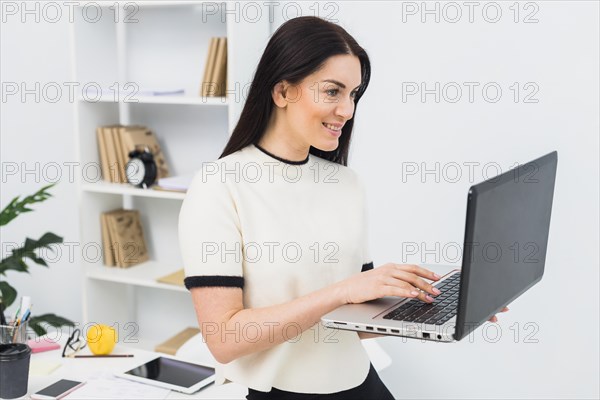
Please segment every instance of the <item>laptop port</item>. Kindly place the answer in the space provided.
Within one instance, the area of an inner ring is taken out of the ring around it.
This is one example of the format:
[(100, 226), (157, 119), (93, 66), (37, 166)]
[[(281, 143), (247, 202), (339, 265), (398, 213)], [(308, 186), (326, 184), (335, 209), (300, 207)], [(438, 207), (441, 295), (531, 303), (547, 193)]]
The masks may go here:
[(347, 323), (343, 322), (336, 322), (338, 321), (334, 322), (339, 325), (347, 325)]
[(422, 338), (427, 339), (431, 338), (430, 337), (430, 333), (427, 332), (423, 332), (422, 334)]
[(441, 340), (442, 338), (442, 337), (439, 333), (437, 336), (438, 340)]
[(366, 327), (367, 330), (372, 330), (370, 331), (374, 330), (374, 328), (369, 326)]
[(393, 333), (395, 333), (399, 334), (401, 332), (399, 330), (395, 329), (391, 329), (392, 334)]
[(387, 329), (383, 328), (377, 328), (377, 331), (383, 332), (387, 332)]

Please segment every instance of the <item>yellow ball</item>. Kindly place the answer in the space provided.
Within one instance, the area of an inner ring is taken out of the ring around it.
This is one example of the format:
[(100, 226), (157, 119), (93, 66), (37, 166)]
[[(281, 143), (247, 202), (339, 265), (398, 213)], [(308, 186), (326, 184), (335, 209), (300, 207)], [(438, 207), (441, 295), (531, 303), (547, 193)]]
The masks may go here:
[(116, 330), (109, 326), (101, 324), (96, 324), (89, 327), (86, 334), (87, 342), (91, 352), (96, 355), (106, 355), (112, 352), (118, 339)]

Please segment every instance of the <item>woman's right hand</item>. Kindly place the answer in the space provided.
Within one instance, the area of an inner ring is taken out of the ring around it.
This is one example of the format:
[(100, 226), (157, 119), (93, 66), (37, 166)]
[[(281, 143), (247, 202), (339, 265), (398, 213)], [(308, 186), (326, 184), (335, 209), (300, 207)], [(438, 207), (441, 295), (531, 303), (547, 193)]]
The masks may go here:
[(418, 298), (425, 302), (430, 303), (434, 300), (428, 293), (434, 296), (440, 294), (440, 291), (422, 278), (437, 281), (441, 277), (433, 272), (416, 265), (400, 264), (388, 263), (365, 272), (358, 273), (346, 279), (339, 282), (342, 289), (344, 300), (346, 304), (362, 303), (367, 301), (389, 296), (395, 296), (409, 298)]

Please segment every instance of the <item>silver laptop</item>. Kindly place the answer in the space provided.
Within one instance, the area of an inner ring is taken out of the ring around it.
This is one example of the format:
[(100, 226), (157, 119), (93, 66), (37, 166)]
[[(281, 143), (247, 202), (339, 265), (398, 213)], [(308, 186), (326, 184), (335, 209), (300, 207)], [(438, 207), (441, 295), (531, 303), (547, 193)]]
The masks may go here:
[(331, 328), (367, 332), (443, 342), (459, 341), (542, 279), (545, 263), (557, 164), (557, 152), (555, 151), (471, 187), (468, 193), (462, 267), (447, 274), (433, 284), (441, 291), (432, 304), (417, 299), (396, 297), (386, 297), (364, 303), (344, 305), (325, 315), (321, 319), (324, 325)]

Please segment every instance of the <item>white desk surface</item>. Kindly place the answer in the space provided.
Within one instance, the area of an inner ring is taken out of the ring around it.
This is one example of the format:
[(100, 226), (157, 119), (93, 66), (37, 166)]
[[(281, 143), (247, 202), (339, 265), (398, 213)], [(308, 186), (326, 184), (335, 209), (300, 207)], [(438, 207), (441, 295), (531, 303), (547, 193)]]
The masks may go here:
[[(30, 373), (28, 385), (28, 394), (23, 398), (28, 399), (30, 395), (61, 379), (69, 379), (79, 381), (86, 381), (101, 375), (124, 372), (157, 357), (160, 353), (134, 349), (117, 345), (113, 351), (113, 354), (125, 353), (134, 354), (132, 358), (99, 358), (95, 359), (83, 358), (61, 358), (62, 349), (31, 354), (31, 363), (37, 360), (55, 363), (59, 361), (62, 365), (48, 375), (34, 375)], [(166, 399), (245, 399), (248, 388), (234, 383), (230, 383), (219, 386), (212, 384), (193, 394), (189, 395), (171, 390)], [(87, 354), (88, 353), (82, 350), (81, 354)], [(201, 359), (195, 361), (201, 363)], [(62, 340), (61, 344), (67, 341)]]
[[(123, 372), (157, 357), (160, 353), (129, 348), (117, 344), (112, 354), (126, 353), (135, 354), (130, 358), (100, 358), (96, 359), (76, 358), (61, 358), (62, 349), (55, 350), (32, 354), (31, 359), (32, 363), (40, 361), (44, 362), (59, 363), (62, 365), (48, 375), (36, 375), (29, 373), (28, 394), (21, 399), (29, 399), (30, 395), (61, 379), (69, 379), (79, 381), (86, 381), (101, 375)], [(228, 383), (224, 385), (212, 384), (190, 396), (176, 391), (171, 391), (166, 399), (244, 399), (247, 394), (247, 388), (235, 383)], [(392, 361), (385, 351), (379, 345), (376, 339), (368, 339), (362, 341), (376, 370), (380, 371), (390, 365)], [(192, 359), (186, 357), (187, 360), (208, 365), (214, 365), (214, 360), (208, 351), (205, 349), (194, 353)], [(421, 265), (440, 274), (444, 274), (457, 267), (434, 265)], [(66, 334), (62, 334), (59, 343), (63, 346), (67, 339)], [(89, 354), (89, 349), (85, 348), (80, 354)], [(201, 347), (191, 344), (196, 348)]]

